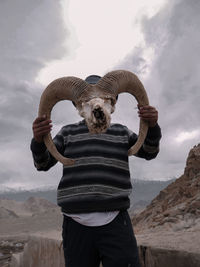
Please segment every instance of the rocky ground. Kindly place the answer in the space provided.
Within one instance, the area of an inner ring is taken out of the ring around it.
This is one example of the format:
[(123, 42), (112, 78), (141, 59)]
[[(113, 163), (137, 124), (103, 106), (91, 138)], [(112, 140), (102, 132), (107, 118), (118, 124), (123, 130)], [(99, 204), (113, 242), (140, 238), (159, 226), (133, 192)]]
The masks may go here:
[[(200, 144), (191, 149), (186, 162), (184, 173), (181, 177), (161, 191), (157, 197), (141, 212), (132, 217), (132, 221), (138, 244), (142, 250), (142, 254), (146, 253), (155, 259), (155, 253), (162, 255), (164, 252), (160, 249), (168, 249), (168, 251), (180, 251), (186, 253), (197, 253), (193, 257), (199, 257), (200, 253)], [(48, 237), (61, 240), (62, 216), (59, 208), (54, 204), (44, 199), (31, 197), (26, 202), (19, 202), (12, 200), (4, 199), (0, 199), (0, 267), (9, 267), (10, 258), (13, 253), (17, 253), (22, 251), (30, 236)], [(189, 258), (187, 254), (181, 255), (180, 258), (185, 256), (184, 261)], [(197, 262), (197, 265), (189, 265), (186, 267), (200, 266)], [(149, 265), (144, 263), (143, 266), (161, 266), (155, 265)], [(151, 248), (160, 248), (156, 252)], [(146, 248), (150, 248), (149, 252)]]
[(150, 245), (165, 248), (169, 248), (183, 250), (193, 252), (200, 253), (200, 144), (194, 147), (189, 153), (186, 163), (184, 173), (181, 177), (161, 191), (157, 197), (153, 199), (151, 203), (140, 213), (133, 217), (132, 220), (139, 244)]
[(133, 222), (138, 232), (145, 230), (143, 229), (155, 228), (159, 229), (160, 227), (165, 228), (173, 228), (174, 230), (185, 229), (192, 227), (197, 223), (200, 216), (200, 145), (193, 148), (190, 152), (187, 159), (184, 173), (181, 177), (161, 191), (157, 197), (153, 199), (151, 203), (147, 206), (145, 210), (133, 218)]
[(3, 267), (9, 267), (9, 262), (10, 264), (12, 254), (14, 253), (18, 253), (22, 252), (27, 241), (27, 238), (21, 236), (15, 237), (11, 237), (7, 236), (4, 240), (4, 238), (0, 239), (0, 266)]
[(4, 199), (0, 199), (0, 262), (0, 267), (9, 267), (9, 264), (12, 254), (23, 251), (24, 247), (28, 240), (30, 235), (50, 236), (54, 238), (60, 238), (61, 229), (62, 223), (62, 215), (59, 208), (54, 204), (44, 199), (31, 197), (27, 201), (23, 202), (19, 202), (12, 200)]

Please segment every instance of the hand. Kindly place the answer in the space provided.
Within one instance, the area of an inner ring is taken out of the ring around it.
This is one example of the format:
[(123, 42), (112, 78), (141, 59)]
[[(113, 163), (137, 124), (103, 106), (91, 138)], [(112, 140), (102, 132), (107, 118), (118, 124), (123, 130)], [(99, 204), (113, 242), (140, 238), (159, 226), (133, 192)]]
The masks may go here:
[(33, 133), (34, 138), (36, 142), (40, 143), (44, 142), (43, 141), (44, 136), (51, 132), (52, 126), (52, 124), (49, 124), (53, 121), (46, 119), (46, 115), (45, 115), (41, 117), (37, 117), (33, 123), (32, 127)]
[(150, 105), (146, 106), (139, 106), (138, 104), (138, 111), (139, 117), (143, 119), (148, 122), (149, 126), (150, 127), (154, 127), (156, 124), (158, 120), (158, 112), (155, 107), (149, 106)]

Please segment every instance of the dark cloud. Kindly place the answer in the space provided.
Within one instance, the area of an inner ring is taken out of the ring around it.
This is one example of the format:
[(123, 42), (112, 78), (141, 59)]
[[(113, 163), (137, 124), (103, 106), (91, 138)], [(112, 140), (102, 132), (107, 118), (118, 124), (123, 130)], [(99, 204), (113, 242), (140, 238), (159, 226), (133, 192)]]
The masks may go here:
[[(171, 178), (179, 175), (183, 172), (187, 155), (191, 147), (199, 142), (198, 137), (181, 143), (175, 142), (175, 138), (181, 133), (200, 129), (199, 122), (200, 107), (199, 103), (200, 65), (198, 56), (200, 51), (200, 36), (199, 32), (200, 18), (199, 14), (200, 6), (199, 0), (175, 0), (167, 2), (163, 9), (158, 12), (154, 17), (149, 18), (143, 17), (140, 24), (144, 35), (145, 47), (136, 47), (116, 68), (123, 68), (134, 72), (140, 77), (147, 77), (143, 81), (151, 103), (159, 109), (159, 124), (161, 125), (163, 137), (161, 143), (161, 151), (156, 159), (149, 162), (131, 157), (130, 161), (132, 177), (141, 178), (147, 178), (154, 179)], [(1, 27), (0, 42), (1, 46), (0, 55), (1, 60), (0, 71), (0, 122), (1, 126), (0, 143), (1, 149), (4, 153), (0, 155), (1, 166), (6, 170), (0, 174), (1, 181), (5, 184), (7, 180), (10, 187), (14, 183), (23, 183), (28, 186), (35, 184), (39, 185), (47, 183), (57, 184), (61, 175), (61, 166), (59, 165), (46, 174), (37, 172), (34, 168), (29, 147), (32, 134), (32, 122), (36, 116), (40, 97), (43, 87), (35, 82), (36, 76), (46, 63), (52, 60), (61, 58), (66, 52), (63, 45), (69, 34), (62, 21), (60, 1), (48, 0), (21, 0), (17, 1), (8, 0), (0, 2), (0, 21)], [(137, 103), (125, 95), (120, 95), (113, 118), (117, 121), (127, 125), (131, 129), (137, 132), (138, 122), (137, 111), (133, 109)], [(63, 123), (70, 123), (80, 118), (70, 102), (56, 104), (51, 116), (55, 122), (55, 134)], [(151, 63), (145, 57), (145, 48), (154, 49), (154, 57)], [(12, 171), (17, 169), (17, 173)]]
[(31, 1), (22, 0), (16, 1), (8, 0), (6, 1), (1, 1), (0, 6), (0, 15), (1, 33), (0, 37), (1, 49), (0, 54), (2, 63), (0, 69), (4, 74), (9, 75), (13, 79), (19, 79), (28, 80), (35, 77), (40, 68), (44, 66), (45, 62), (62, 56), (65, 51), (62, 45), (65, 39), (67, 33), (61, 17), (61, 8), (60, 1), (47, 0), (37, 1), (39, 0)]
[(4, 138), (6, 130), (10, 135), (10, 124), (12, 124), (14, 129), (18, 130), (19, 125), (24, 125), (32, 120), (34, 114), (36, 114), (36, 106), (38, 106), (41, 89), (41, 85), (36, 84), (34, 80), (37, 74), (45, 64), (48, 61), (59, 58), (66, 52), (64, 48), (63, 44), (67, 35), (67, 31), (64, 25), (61, 14), (61, 8), (60, 1), (47, 0), (39, 1), (38, 0), (30, 1), (23, 0), (15, 1), (8, 0), (0, 2), (0, 20), (1, 28), (0, 41), (1, 45), (0, 56), (1, 60), (0, 73), (0, 82), (1, 104), (0, 108), (1, 116), (0, 120), (4, 126), (3, 137)]
[[(200, 68), (200, 64), (198, 56), (200, 49), (200, 36), (199, 32), (200, 16), (199, 18), (200, 2), (197, 0), (188, 1), (186, 0), (174, 1), (174, 5), (166, 7), (157, 15), (153, 18), (144, 20), (143, 25), (147, 46), (150, 45), (157, 49), (160, 47), (157, 58), (152, 69), (152, 74), (155, 74), (155, 77), (161, 81), (162, 99), (162, 104), (173, 112), (177, 109), (181, 109), (182, 116), (176, 123), (180, 124), (181, 127), (192, 127), (191, 121), (193, 123), (198, 119), (200, 108), (197, 102), (198, 90), (200, 79), (198, 75)], [(193, 121), (190, 117), (187, 122), (186, 116), (191, 110), (193, 114)], [(162, 38), (155, 38), (161, 34)]]
[(18, 117), (20, 116), (25, 117), (29, 115), (29, 111), (31, 111), (31, 106), (35, 104), (37, 96), (34, 94), (34, 90), (32, 93), (30, 89), (36, 89), (36, 85), (35, 88), (31, 88), (27, 83), (17, 81), (16, 83), (3, 85), (3, 88), (0, 84), (0, 92), (2, 96), (1, 105), (1, 111), (3, 116), (14, 116)]
[[(35, 172), (33, 165), (30, 149), (30, 143), (32, 136), (32, 123), (37, 115), (40, 95), (43, 89), (41, 85), (36, 83), (35, 79), (38, 73), (45, 65), (49, 61), (60, 58), (67, 53), (64, 43), (69, 33), (63, 22), (61, 1), (47, 0), (30, 0), (32, 1), (21, 0), (17, 1), (8, 0), (0, 2), (0, 21), (1, 27), (0, 42), (1, 46), (0, 55), (1, 62), (0, 69), (0, 123), (1, 127), (0, 138), (0, 147), (2, 152), (0, 156), (0, 163), (4, 171), (0, 173), (1, 183), (11, 186), (18, 186), (22, 184), (30, 186), (42, 180), (42, 175)], [(51, 173), (49, 180), (51, 180)]]
[[(132, 54), (122, 62), (121, 66), (142, 76), (141, 64), (144, 70), (149, 69), (149, 74), (143, 81), (147, 90), (151, 104), (156, 106), (159, 111), (159, 122), (162, 128), (163, 136), (161, 144), (161, 151), (157, 159), (149, 163), (144, 163), (139, 160), (131, 161), (133, 172), (140, 177), (151, 177), (156, 176), (156, 178), (169, 177), (175, 175), (179, 175), (183, 172), (187, 155), (191, 147), (198, 143), (200, 136), (195, 138), (178, 143), (175, 140), (181, 132), (192, 132), (194, 129), (200, 132), (199, 117), (200, 111), (199, 98), (200, 94), (199, 91), (200, 77), (198, 74), (200, 70), (200, 63), (199, 59), (200, 49), (200, 35), (199, 31), (200, 19), (199, 13), (200, 9), (200, 2), (197, 0), (176, 0), (172, 1), (168, 1), (164, 7), (152, 18), (143, 17), (141, 24), (144, 36), (145, 44), (145, 48), (152, 48), (154, 51), (154, 57), (150, 66), (144, 61), (137, 60), (143, 57), (143, 49), (135, 49)], [(154, 168), (152, 173), (151, 166)]]

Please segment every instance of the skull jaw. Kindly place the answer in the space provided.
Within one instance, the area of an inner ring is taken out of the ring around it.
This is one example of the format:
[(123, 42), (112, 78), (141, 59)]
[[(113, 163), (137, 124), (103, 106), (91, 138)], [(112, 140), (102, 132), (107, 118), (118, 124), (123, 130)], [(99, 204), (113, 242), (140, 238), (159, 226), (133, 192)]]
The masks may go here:
[(91, 134), (96, 134), (105, 133), (108, 128), (109, 128), (111, 119), (110, 120), (110, 116), (103, 120), (99, 120), (94, 118), (89, 117), (91, 118), (85, 118), (86, 123), (89, 131)]

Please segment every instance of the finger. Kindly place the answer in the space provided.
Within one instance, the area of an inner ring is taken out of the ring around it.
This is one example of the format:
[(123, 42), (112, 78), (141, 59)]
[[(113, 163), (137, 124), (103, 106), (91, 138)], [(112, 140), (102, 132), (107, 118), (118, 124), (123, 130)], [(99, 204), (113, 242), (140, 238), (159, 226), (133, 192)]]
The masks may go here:
[(149, 116), (154, 117), (158, 117), (158, 113), (156, 112), (142, 112), (144, 113), (140, 112), (137, 114), (142, 117), (148, 117)]
[(52, 129), (44, 129), (40, 131), (38, 131), (36, 135), (38, 136), (42, 136), (47, 134), (51, 132)]
[(145, 106), (147, 107), (141, 107), (139, 110), (139, 111), (144, 112), (157, 112), (157, 111), (154, 107), (148, 106), (149, 107)]
[(46, 128), (40, 128), (33, 130), (34, 137), (35, 136), (40, 136), (44, 133), (47, 133), (51, 131), (53, 129), (50, 127)]
[(47, 119), (46, 115), (42, 115), (44, 116), (38, 117), (34, 120), (33, 124), (39, 124), (45, 122), (51, 122), (51, 120), (49, 119)]
[(155, 116), (149, 115), (147, 116), (139, 116), (140, 118), (145, 119), (157, 119), (157, 117)]
[(150, 112), (148, 113), (155, 112), (157, 113), (157, 111), (154, 107), (148, 106), (142, 106), (144, 107), (140, 107), (138, 111), (138, 112), (143, 113), (147, 113)]
[(139, 110), (139, 112), (157, 112), (157, 110), (155, 108), (151, 107), (145, 108), (141, 107)]
[(45, 130), (43, 131), (47, 130), (52, 129), (52, 125), (48, 124), (50, 125), (43, 126), (41, 127), (37, 127), (33, 128), (33, 129), (35, 133)]
[(35, 123), (40, 122), (46, 119), (46, 115), (44, 113), (44, 115), (37, 117), (34, 122), (37, 122)]
[(39, 137), (40, 138), (50, 133), (52, 129), (47, 129), (49, 130), (43, 130), (39, 131), (34, 134), (35, 137)]
[(155, 107), (148, 105), (143, 105), (145, 106), (140, 106), (144, 109), (153, 109), (151, 108), (155, 109)]
[(143, 110), (145, 106), (139, 104), (137, 105), (138, 109), (139, 110)]
[(33, 123), (33, 128), (37, 128), (49, 125), (52, 121), (50, 120), (45, 120), (37, 123)]
[(145, 108), (141, 107), (139, 110), (139, 112), (156, 112), (158, 111), (154, 108)]
[(158, 113), (154, 111), (150, 112), (149, 111), (147, 112), (138, 112), (138, 115), (142, 116), (146, 116), (150, 115), (151, 116), (158, 116)]

